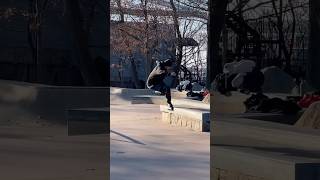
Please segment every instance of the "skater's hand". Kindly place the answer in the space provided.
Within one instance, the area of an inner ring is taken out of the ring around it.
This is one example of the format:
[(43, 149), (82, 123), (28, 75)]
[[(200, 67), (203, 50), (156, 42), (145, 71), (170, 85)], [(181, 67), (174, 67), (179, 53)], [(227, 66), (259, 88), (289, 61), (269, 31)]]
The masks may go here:
[(160, 74), (164, 74), (165, 72), (165, 70), (161, 70), (161, 69), (157, 72)]

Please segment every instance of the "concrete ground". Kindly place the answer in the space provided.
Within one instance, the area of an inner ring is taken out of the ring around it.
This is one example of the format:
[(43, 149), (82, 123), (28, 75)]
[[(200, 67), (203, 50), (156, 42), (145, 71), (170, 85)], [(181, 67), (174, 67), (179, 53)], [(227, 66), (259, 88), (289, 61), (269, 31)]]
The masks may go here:
[[(111, 96), (111, 130), (110, 139), (108, 135), (97, 135), (67, 136), (67, 128), (65, 124), (46, 121), (39, 117), (31, 119), (23, 114), (18, 115), (19, 119), (0, 116), (0, 179), (12, 180), (106, 180), (109, 176), (109, 161), (111, 168), (111, 180), (143, 180), (147, 179), (172, 180), (209, 180), (210, 158), (209, 133), (200, 133), (177, 127), (172, 127), (160, 121), (160, 115), (159, 106), (151, 105), (130, 105), (128, 97), (120, 97)], [(109, 138), (111, 144), (111, 149), (109, 155)], [(9, 112), (21, 112), (13, 110)]]
[(25, 126), (21, 123), (18, 125), (13, 123), (0, 126), (0, 179), (11, 180), (98, 180), (105, 180), (108, 175), (109, 170), (107, 162), (109, 157), (107, 149), (108, 147), (108, 135), (74, 136), (67, 136), (66, 130), (66, 126), (59, 126), (46, 124), (45, 126), (41, 125)]
[(70, 108), (95, 107), (104, 107), (108, 101), (108, 88), (84, 87), (75, 87), (67, 86), (61, 87), (11, 81), (0, 80), (0, 179), (7, 180), (101, 180), (107, 179), (109, 170), (108, 160), (109, 156), (109, 135), (73, 136), (67, 136), (66, 110)]
[(148, 180), (152, 179), (163, 180), (210, 180), (210, 149), (209, 145), (210, 137), (209, 133), (200, 133), (179, 127), (173, 127), (160, 121), (160, 114), (159, 105), (133, 105), (126, 103), (119, 103), (115, 97), (111, 97), (111, 129), (110, 141), (111, 149), (110, 155), (111, 159), (110, 163), (111, 169), (111, 180)]
[[(211, 120), (212, 130), (211, 137), (213, 141), (211, 141), (211, 159), (213, 162), (211, 170), (211, 179), (215, 180), (224, 179), (234, 180), (241, 179), (246, 179), (259, 180), (263, 179), (270, 180), (298, 180), (302, 179), (315, 180), (319, 180), (320, 154), (320, 134), (319, 130), (308, 128), (302, 128), (288, 125), (299, 118), (299, 113), (295, 116), (268, 114), (261, 113), (243, 114), (244, 107), (242, 102), (247, 96), (235, 93), (235, 96), (227, 97), (216, 95), (213, 107), (221, 106), (212, 110), (216, 112)], [(270, 94), (271, 97), (284, 97), (287, 95), (281, 94)]]

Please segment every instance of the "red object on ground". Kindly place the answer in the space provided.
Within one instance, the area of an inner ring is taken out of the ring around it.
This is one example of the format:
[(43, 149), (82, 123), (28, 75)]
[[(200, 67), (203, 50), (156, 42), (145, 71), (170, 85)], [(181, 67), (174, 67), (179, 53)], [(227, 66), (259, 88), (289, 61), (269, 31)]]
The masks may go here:
[(203, 97), (204, 97), (210, 93), (209, 90), (204, 90), (206, 91), (202, 92)]
[(298, 102), (298, 105), (302, 108), (308, 108), (311, 104), (315, 102), (320, 101), (320, 95), (304, 95), (302, 99)]

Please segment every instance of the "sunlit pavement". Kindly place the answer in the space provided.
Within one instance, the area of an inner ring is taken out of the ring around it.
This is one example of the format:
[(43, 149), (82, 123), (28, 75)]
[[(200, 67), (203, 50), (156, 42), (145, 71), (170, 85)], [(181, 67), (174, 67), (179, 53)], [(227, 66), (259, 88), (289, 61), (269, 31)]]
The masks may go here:
[(119, 104), (115, 105), (111, 105), (111, 156), (111, 180), (148, 180), (152, 179), (157, 180), (209, 180), (210, 155), (209, 138), (209, 133), (201, 133), (178, 127), (173, 127), (160, 121), (161, 113), (160, 115), (159, 106), (150, 104), (142, 105)]

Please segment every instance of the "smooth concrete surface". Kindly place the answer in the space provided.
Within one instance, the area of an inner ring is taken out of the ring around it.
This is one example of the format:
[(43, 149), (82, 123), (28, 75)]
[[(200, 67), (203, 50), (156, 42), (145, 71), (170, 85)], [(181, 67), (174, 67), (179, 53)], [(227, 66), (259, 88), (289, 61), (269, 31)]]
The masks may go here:
[(110, 90), (110, 94), (112, 94), (120, 96), (129, 96), (131, 97), (137, 95), (153, 95), (156, 93), (152, 90), (148, 89), (135, 89), (125, 88), (111, 87)]
[(110, 121), (109, 114), (110, 116), (110, 111), (108, 107), (104, 107), (106, 108), (91, 108), (75, 109), (67, 110), (67, 121), (68, 135), (77, 135), (96, 134), (105, 134), (110, 132)]
[[(1, 171), (0, 176), (2, 180), (107, 180), (109, 176), (109, 134), (73, 136), (68, 136), (67, 131), (65, 126), (56, 125), (36, 126), (26, 126), (23, 124), (16, 124), (12, 121), (11, 124), (4, 125), (0, 125), (0, 139), (1, 143), (0, 150), (0, 167)], [(5, 118), (0, 118), (0, 121), (5, 121)]]
[[(309, 128), (300, 128), (292, 125), (302, 114), (293, 115), (254, 113), (243, 113), (245, 109), (243, 103), (249, 96), (234, 92), (232, 97), (227, 97), (214, 94), (212, 105), (212, 109), (214, 113), (211, 119), (211, 157), (212, 161), (211, 168), (211, 179), (216, 180), (224, 179), (233, 180), (243, 179), (258, 180), (320, 180), (320, 131)], [(277, 97), (284, 98), (290, 94), (266, 94), (270, 97)]]
[(0, 168), (0, 179), (7, 180), (95, 180), (106, 180), (109, 176), (109, 134), (95, 134), (76, 136), (68, 136), (67, 123), (65, 116), (67, 108), (105, 107), (108, 102), (108, 89), (97, 87), (61, 87), (19, 82), (0, 80)]
[(184, 98), (186, 99), (173, 99), (173, 104), (177, 105), (175, 106), (181, 106), (179, 105), (185, 106), (183, 105), (195, 108), (197, 108), (210, 111), (210, 104), (204, 103), (201, 101), (189, 99)]
[(295, 126), (263, 121), (255, 120), (240, 118), (235, 118), (221, 117), (213, 121), (212, 125), (213, 133), (211, 133), (211, 139), (217, 140), (215, 137), (223, 135), (233, 137), (238, 136), (261, 140), (265, 141), (269, 141), (289, 147), (298, 148), (309, 150), (320, 149), (320, 131), (313, 129), (295, 127)]
[(164, 96), (156, 95), (136, 95), (138, 96), (133, 96), (131, 99), (131, 104), (148, 104), (165, 105), (166, 103), (166, 98)]
[(227, 170), (230, 172), (240, 172), (245, 175), (248, 175), (262, 179), (271, 180), (318, 180), (320, 173), (320, 159), (313, 158), (311, 157), (315, 155), (311, 152), (301, 152), (295, 149), (286, 149), (279, 147), (273, 147), (269, 144), (267, 144), (262, 147), (256, 147), (256, 145), (248, 146), (240, 146), (234, 145), (229, 147), (228, 145), (215, 146), (213, 154), (213, 168), (218, 167), (216, 168)]
[[(320, 132), (317, 130), (304, 128), (300, 128), (289, 125), (272, 122), (257, 120), (248, 118), (248, 115), (222, 114), (215, 114), (211, 126), (211, 156), (213, 164), (211, 166), (211, 177), (215, 180), (228, 177), (227, 179), (234, 180), (241, 178), (245, 178), (271, 180), (318, 180), (320, 176)], [(254, 114), (255, 117), (261, 117), (266, 116), (266, 114)]]
[(111, 155), (111, 180), (148, 180), (152, 179), (163, 180), (210, 180), (210, 157), (209, 134), (192, 131), (184, 128), (169, 126), (161, 121), (161, 113), (159, 109), (159, 105), (145, 104), (136, 105), (126, 104), (121, 104), (122, 100), (116, 97), (110, 97), (114, 100), (111, 103)]
[(60, 86), (52, 86), (20, 82), (0, 80), (0, 114), (8, 119), (15, 119), (15, 120), (27, 117), (33, 119), (31, 118), (49, 119), (57, 121), (63, 124), (66, 124), (65, 113), (67, 109), (94, 107), (106, 107), (109, 103), (109, 88), (103, 87), (82, 87)]
[(230, 97), (229, 97), (222, 95), (218, 92), (213, 92), (213, 100), (211, 101), (214, 113), (241, 113), (245, 112), (245, 107), (243, 103), (246, 99), (250, 97), (249, 95), (245, 95), (237, 92), (232, 92), (232, 96)]
[(155, 95), (155, 92), (151, 90), (147, 89), (134, 89), (126, 88), (110, 87), (110, 102), (112, 102), (114, 104), (131, 104), (131, 101), (132, 97), (142, 95)]
[[(302, 114), (293, 115), (254, 113), (245, 113), (245, 107), (243, 103), (249, 96), (234, 91), (232, 96), (228, 97), (215, 93), (211, 102), (213, 115), (211, 119), (211, 152), (211, 179), (216, 180), (226, 179), (231, 180), (247, 179), (254, 180), (320, 180), (320, 131), (309, 128), (301, 128), (293, 126), (294, 123)], [(289, 94), (266, 94), (271, 98), (273, 97), (286, 98)]]
[[(131, 102), (133, 104), (150, 104), (165, 105), (166, 103), (166, 99), (164, 96), (154, 95), (138, 95), (132, 97)], [(204, 109), (210, 110), (210, 104), (207, 104), (197, 100), (189, 99), (186, 97), (182, 97), (184, 98), (174, 98), (173, 97), (172, 102), (174, 106), (188, 105), (186, 106), (196, 107)]]

